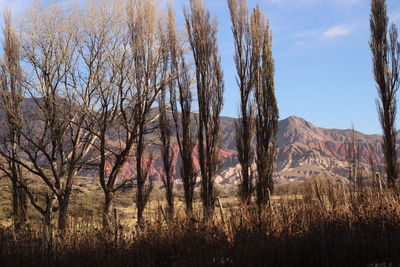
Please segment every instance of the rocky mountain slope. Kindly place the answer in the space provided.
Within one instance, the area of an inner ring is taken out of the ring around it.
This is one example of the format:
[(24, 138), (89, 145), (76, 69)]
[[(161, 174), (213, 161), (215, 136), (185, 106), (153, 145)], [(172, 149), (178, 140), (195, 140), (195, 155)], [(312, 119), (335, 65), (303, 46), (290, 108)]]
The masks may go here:
[[(283, 183), (300, 180), (313, 175), (327, 175), (337, 177), (347, 177), (348, 173), (348, 156), (349, 143), (352, 143), (353, 130), (326, 129), (318, 127), (302, 118), (291, 116), (279, 122), (278, 146), (279, 147), (276, 164), (275, 179), (277, 183)], [(238, 165), (235, 141), (235, 119), (224, 116), (221, 120), (222, 144), (221, 156), (223, 159), (223, 163), (216, 181), (221, 186), (228, 186), (238, 183), (237, 177), (239, 165)], [(371, 161), (378, 167), (383, 163), (383, 156), (381, 148), (381, 135), (368, 135), (355, 131), (355, 142), (359, 152), (359, 160), (367, 170)], [(156, 180), (162, 172), (162, 168), (161, 161), (156, 159), (154, 163), (154, 176)]]
[[(347, 177), (348, 173), (347, 153), (353, 134), (352, 130), (328, 129), (321, 128), (316, 126), (302, 118), (291, 116), (279, 122), (278, 145), (279, 146), (276, 163), (275, 172), (275, 178), (277, 183), (283, 183), (303, 179), (310, 176), (326, 174), (332, 176)], [(221, 186), (229, 186), (237, 183), (238, 170), (239, 166), (238, 164), (235, 140), (235, 123), (236, 119), (228, 117), (221, 117), (221, 136), (222, 138), (220, 155), (223, 160), (216, 182)], [(383, 156), (381, 146), (381, 135), (367, 135), (360, 132), (355, 132), (355, 139), (359, 152), (359, 159), (367, 169), (371, 161), (378, 167), (383, 164)], [(154, 159), (151, 172), (154, 180), (160, 180), (162, 173), (162, 163), (159, 156), (158, 147), (154, 146), (152, 147)], [(124, 167), (121, 179), (128, 179), (134, 177), (135, 173), (134, 166), (134, 159), (130, 159)], [(24, 106), (24, 113), (35, 112), (35, 102), (31, 99), (26, 99)], [(180, 160), (176, 155), (176, 177), (179, 178)], [(96, 176), (97, 172), (93, 170), (84, 174), (86, 176)], [(150, 138), (157, 143), (157, 134), (154, 132)], [(173, 149), (178, 156), (178, 148), (175, 143)], [(4, 119), (4, 114), (0, 110), (0, 120)], [(180, 182), (178, 178), (176, 182), (179, 187)], [(195, 164), (198, 167), (197, 161)]]

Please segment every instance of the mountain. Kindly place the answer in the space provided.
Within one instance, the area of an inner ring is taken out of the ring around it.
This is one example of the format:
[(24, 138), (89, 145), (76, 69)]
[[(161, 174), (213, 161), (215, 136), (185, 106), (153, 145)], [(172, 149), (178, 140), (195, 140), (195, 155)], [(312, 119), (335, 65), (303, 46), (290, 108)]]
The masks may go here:
[[(352, 141), (353, 134), (353, 130), (327, 129), (318, 127), (302, 118), (291, 116), (279, 122), (278, 145), (278, 150), (275, 171), (275, 182), (280, 183), (302, 180), (313, 175), (328, 175), (332, 177), (347, 177), (348, 173), (348, 162), (347, 158), (349, 145)], [(236, 119), (222, 116), (221, 121), (222, 142), (221, 147), (221, 156), (224, 162), (216, 179), (217, 184), (224, 187), (238, 183), (237, 177), (239, 168), (236, 149), (235, 138), (235, 123)], [(368, 135), (354, 130), (354, 135), (356, 146), (359, 152), (359, 160), (365, 169), (368, 171), (371, 161), (378, 167), (381, 167), (383, 160), (380, 135)], [(162, 173), (162, 162), (157, 158), (154, 163), (154, 176), (156, 180)]]
[[(278, 141), (279, 149), (276, 168), (279, 179), (283, 181), (286, 179), (300, 179), (310, 175), (323, 174), (346, 177), (348, 164), (347, 162), (349, 145), (352, 141), (353, 134), (353, 130), (326, 129), (314, 126), (313, 124), (301, 118), (295, 117), (290, 117), (279, 122), (280, 127)], [(354, 137), (357, 148), (359, 152), (359, 161), (366, 166), (370, 164), (371, 160), (376, 165), (381, 165), (383, 161), (383, 156), (381, 148), (381, 135), (367, 135), (360, 132), (354, 131)]]
[[(279, 120), (278, 149), (275, 171), (275, 182), (283, 183), (305, 179), (310, 176), (326, 174), (333, 177), (347, 177), (348, 173), (347, 152), (353, 136), (353, 130), (327, 129), (316, 126), (302, 118), (292, 116), (280, 121)], [(220, 123), (221, 135), (221, 147), (220, 156), (223, 162), (215, 182), (220, 186), (230, 186), (238, 183), (237, 179), (239, 167), (237, 157), (235, 135), (235, 123), (238, 119), (227, 117), (221, 117)], [(383, 159), (380, 135), (369, 135), (355, 131), (354, 136), (359, 152), (359, 160), (367, 171), (371, 162), (377, 167), (382, 169)], [(162, 171), (162, 165), (157, 146), (152, 145), (154, 159), (151, 170), (154, 180), (161, 180)], [(134, 177), (134, 160), (132, 157), (125, 165), (121, 175), (121, 179), (126, 179)], [(33, 113), (38, 112), (37, 106), (33, 100), (28, 98), (24, 102), (23, 113)], [(178, 156), (179, 150), (177, 145), (173, 143), (173, 149), (176, 156), (176, 163), (177, 177), (179, 179), (180, 160)], [(87, 176), (97, 176), (97, 171), (90, 171), (83, 174)], [(157, 132), (148, 137), (157, 142)], [(5, 120), (4, 113), (0, 110), (0, 120)], [(177, 178), (176, 183), (180, 187), (181, 181)], [(194, 164), (198, 169), (198, 161)], [(110, 142), (114, 141), (110, 135)]]

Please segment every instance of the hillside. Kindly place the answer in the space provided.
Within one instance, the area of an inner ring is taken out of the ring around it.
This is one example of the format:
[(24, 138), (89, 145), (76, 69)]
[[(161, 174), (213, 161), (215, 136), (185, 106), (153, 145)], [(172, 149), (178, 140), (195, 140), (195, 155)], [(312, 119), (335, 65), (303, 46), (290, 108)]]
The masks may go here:
[[(331, 176), (346, 177), (348, 164), (347, 157), (348, 144), (352, 139), (352, 130), (328, 129), (318, 127), (302, 118), (291, 116), (279, 122), (278, 145), (279, 147), (276, 164), (276, 182), (283, 183), (292, 181), (301, 180), (312, 175), (326, 174)], [(381, 147), (381, 136), (377, 135), (368, 135), (355, 131), (355, 139), (360, 152), (360, 160), (367, 169), (371, 159), (377, 165), (382, 164), (383, 158)], [(224, 167), (221, 171), (220, 183), (228, 184), (233, 182), (236, 175), (237, 162), (236, 155), (235, 154), (225, 159)], [(235, 149), (234, 128), (234, 121), (230, 118), (222, 118), (222, 130), (224, 135), (223, 142), (223, 146), (224, 150), (228, 150)]]
[[(277, 183), (283, 183), (300, 180), (313, 175), (326, 174), (332, 176), (343, 177), (347, 177), (347, 156), (348, 144), (352, 138), (352, 130), (327, 129), (316, 126), (302, 118), (292, 116), (279, 121), (278, 146), (279, 146), (276, 163), (275, 178)], [(216, 183), (223, 187), (237, 184), (238, 164), (235, 140), (235, 125), (236, 119), (228, 117), (221, 117), (221, 134), (222, 138), (220, 155), (223, 160)], [(359, 158), (367, 170), (372, 158), (372, 160), (377, 167), (383, 163), (383, 156), (381, 148), (381, 135), (369, 135), (355, 131), (355, 138), (360, 150)], [(157, 145), (152, 145), (154, 160), (152, 168), (153, 180), (159, 180), (162, 173), (162, 163), (160, 159)], [(124, 169), (121, 173), (121, 179), (129, 179), (135, 176), (133, 157), (124, 165)], [(25, 99), (24, 106), (24, 113), (34, 113), (38, 111), (35, 102), (31, 99)], [(177, 145), (173, 143), (173, 148), (176, 159), (176, 177), (179, 178), (180, 160), (177, 156), (179, 151)], [(85, 171), (82, 175), (93, 177), (98, 174), (94, 169), (90, 171)], [(148, 138), (153, 140), (156, 144), (158, 141), (158, 136), (155, 131)], [(178, 189), (180, 186), (180, 181), (178, 178), (176, 182)], [(0, 113), (0, 120), (4, 120), (4, 114)], [(113, 138), (110, 134), (110, 143)], [(196, 161), (194, 166), (199, 167)]]
[[(346, 177), (348, 172), (347, 153), (349, 143), (352, 139), (352, 130), (328, 129), (318, 127), (302, 118), (291, 116), (279, 122), (278, 144), (279, 148), (277, 157), (275, 178), (277, 183), (283, 183), (301, 180), (309, 176), (325, 174), (337, 177)], [(221, 124), (222, 139), (221, 148), (221, 156), (223, 159), (223, 163), (216, 181), (217, 184), (224, 187), (237, 184), (238, 164), (235, 140), (235, 123), (236, 119), (228, 117), (221, 117)], [(381, 148), (381, 135), (369, 135), (355, 131), (355, 139), (360, 152), (360, 160), (367, 170), (372, 159), (375, 165), (380, 166), (383, 161), (383, 156)], [(155, 158), (153, 166), (153, 174), (154, 179), (159, 180), (162, 172), (162, 164), (159, 158)], [(125, 167), (125, 173), (127, 177), (133, 175), (129, 162)], [(179, 170), (180, 161), (178, 157), (176, 169)], [(178, 154), (178, 148), (174, 144), (174, 151)], [(157, 136), (153, 134), (152, 138), (157, 140)], [(179, 187), (181, 181), (177, 180), (176, 182)], [(179, 172), (177, 176), (179, 179)]]

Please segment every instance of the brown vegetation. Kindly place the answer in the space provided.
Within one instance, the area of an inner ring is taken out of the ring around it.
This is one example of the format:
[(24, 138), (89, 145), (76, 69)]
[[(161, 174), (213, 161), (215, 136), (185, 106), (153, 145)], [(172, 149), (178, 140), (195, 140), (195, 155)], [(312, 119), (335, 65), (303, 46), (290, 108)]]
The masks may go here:
[(136, 230), (121, 228), (116, 236), (95, 228), (92, 222), (76, 221), (65, 235), (60, 236), (57, 231), (48, 237), (38, 230), (27, 230), (16, 234), (6, 228), (0, 228), (0, 261), (6, 266), (87, 266), (91, 265), (104, 266), (274, 266), (360, 266), (379, 264), (395, 266), (400, 263), (400, 221), (399, 198), (390, 191), (381, 192), (365, 187), (358, 192), (349, 191), (343, 184), (334, 184), (325, 180), (317, 179), (300, 186), (303, 197), (292, 199), (283, 197), (273, 203), (271, 208), (266, 208), (260, 218), (247, 209), (231, 209), (224, 221), (217, 219), (206, 222), (194, 218), (187, 220), (183, 217), (175, 217), (175, 221), (164, 220), (162, 216), (145, 228)]

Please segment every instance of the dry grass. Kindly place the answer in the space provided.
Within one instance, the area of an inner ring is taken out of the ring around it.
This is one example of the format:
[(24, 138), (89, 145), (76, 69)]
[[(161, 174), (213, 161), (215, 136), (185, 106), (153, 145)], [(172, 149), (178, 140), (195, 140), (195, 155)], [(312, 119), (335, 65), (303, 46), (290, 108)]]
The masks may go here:
[(10, 227), (0, 227), (0, 262), (2, 266), (189, 266), (373, 266), (378, 263), (382, 266), (397, 266), (400, 262), (400, 203), (398, 195), (389, 191), (378, 192), (372, 188), (365, 188), (359, 192), (352, 191), (342, 185), (319, 180), (314, 180), (303, 185), (302, 197), (276, 197), (271, 208), (267, 207), (259, 214), (253, 207), (247, 208), (234, 206), (230, 208), (223, 203), (225, 210), (224, 221), (219, 215), (213, 222), (203, 222), (198, 215), (188, 220), (179, 211), (176, 219), (170, 223), (165, 220), (160, 212), (154, 211), (152, 220), (142, 229), (126, 224), (118, 227), (118, 234), (103, 231), (97, 223), (86, 218), (73, 219), (69, 231), (62, 233), (48, 233), (41, 229), (28, 229), (16, 234)]

